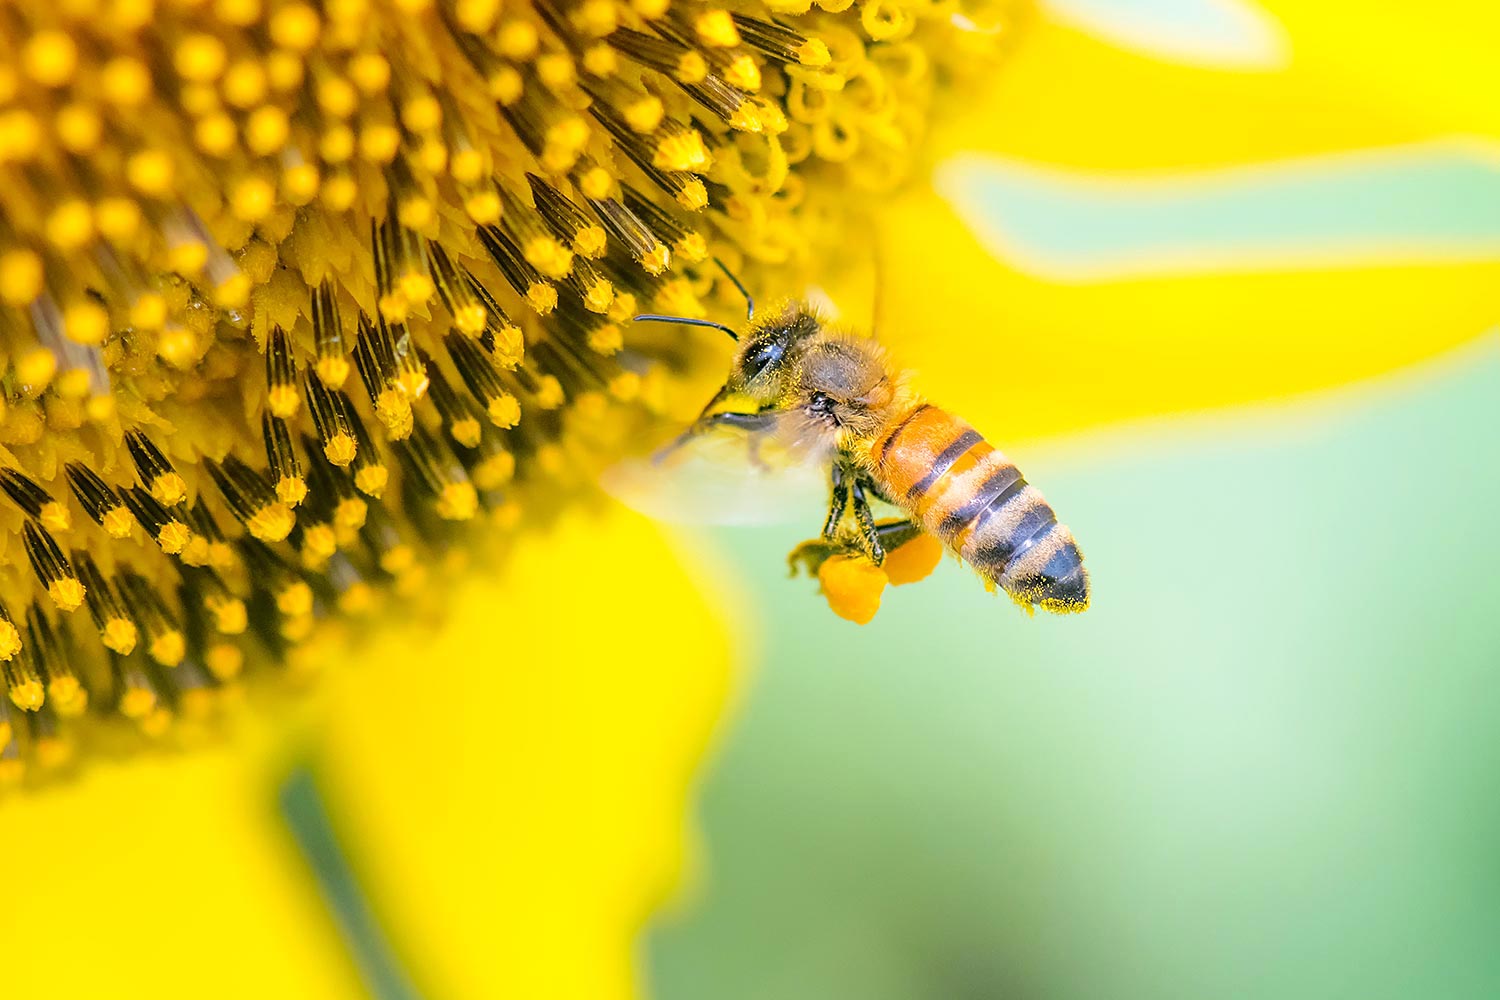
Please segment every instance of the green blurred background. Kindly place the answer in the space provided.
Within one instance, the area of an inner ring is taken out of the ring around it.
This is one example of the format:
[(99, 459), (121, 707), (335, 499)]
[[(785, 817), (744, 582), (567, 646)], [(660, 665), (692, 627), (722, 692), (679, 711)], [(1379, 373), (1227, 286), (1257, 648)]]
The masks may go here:
[(1058, 997), (1495, 997), (1500, 989), (1500, 714), (1500, 468), (1493, 443), (1500, 412), (1500, 345), (1493, 336), (1421, 369), (1279, 406), (1111, 431), (1015, 455), (1080, 537), (1094, 577), (1095, 606), (1080, 618), (1025, 617), (949, 560), (924, 584), (888, 592), (880, 615), (864, 629), (834, 620), (807, 580), (787, 582), (779, 553), (795, 540), (785, 527), (716, 532), (748, 589), (765, 650), (707, 774), (700, 807), (706, 872), (695, 894), (659, 920), (646, 939), (648, 979), (658, 1000)]

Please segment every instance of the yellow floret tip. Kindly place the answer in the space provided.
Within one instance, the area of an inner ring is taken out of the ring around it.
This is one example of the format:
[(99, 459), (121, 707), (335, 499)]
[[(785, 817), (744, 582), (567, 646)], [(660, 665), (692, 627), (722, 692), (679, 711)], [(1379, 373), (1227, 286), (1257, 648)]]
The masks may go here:
[(42, 684), (39, 680), (28, 678), (11, 685), (9, 689), (9, 697), (14, 705), (24, 711), (38, 711), (45, 702), (45, 692)]
[(111, 618), (104, 623), (100, 633), (102, 643), (108, 648), (122, 655), (127, 655), (133, 651), (138, 641), (138, 631), (134, 623), (128, 619), (118, 618)]
[(7, 661), (11, 659), (20, 651), (22, 644), (19, 632), (13, 623), (0, 619), (0, 661)]
[(86, 587), (76, 578), (70, 576), (54, 581), (48, 585), (47, 592), (58, 609), (65, 612), (72, 612), (82, 605), (86, 592)]
[(295, 524), (296, 516), (289, 506), (280, 502), (267, 505), (254, 513), (246, 522), (246, 528), (253, 537), (265, 542), (278, 542), (284, 540), (290, 533)]
[(473, 485), (467, 482), (447, 483), (442, 489), (435, 505), (438, 515), (445, 520), (468, 520), (474, 517), (478, 507), (477, 493)]
[(171, 630), (154, 637), (148, 646), (148, 654), (152, 660), (163, 666), (172, 667), (178, 666), (186, 656), (185, 636), (180, 631)]

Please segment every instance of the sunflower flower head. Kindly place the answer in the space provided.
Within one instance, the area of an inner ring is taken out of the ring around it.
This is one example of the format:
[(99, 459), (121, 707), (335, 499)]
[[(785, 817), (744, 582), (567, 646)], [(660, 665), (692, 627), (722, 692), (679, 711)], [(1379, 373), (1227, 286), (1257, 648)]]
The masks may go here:
[(293, 0), (13, 3), (0, 20), (0, 339), (4, 376), (0, 418), (0, 671), (0, 779), (58, 765), (114, 729), (158, 738), (250, 668), (271, 671), (327, 619), (369, 617), (385, 598), (422, 595), (477, 538), (542, 516), (669, 405), (671, 385), (706, 355), (695, 337), (628, 324), (638, 310), (702, 317), (719, 289), (712, 256), (768, 292), (796, 289), (857, 222), (861, 193), (890, 188), (912, 163), (934, 92), (955, 66), (995, 52), (1011, 13), (1007, 5), (912, 0), (781, 0), (725, 6), (694, 0), (334, 0), (316, 5)]

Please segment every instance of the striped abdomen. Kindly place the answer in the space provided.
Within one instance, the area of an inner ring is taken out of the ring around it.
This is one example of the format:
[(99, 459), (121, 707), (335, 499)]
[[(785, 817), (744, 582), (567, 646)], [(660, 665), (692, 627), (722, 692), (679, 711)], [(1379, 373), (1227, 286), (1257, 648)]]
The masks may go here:
[(1080, 611), (1088, 606), (1089, 584), (1080, 553), (1067, 526), (1058, 523), (1051, 507), (1011, 462), (962, 420), (928, 404), (918, 404), (899, 415), (876, 437), (868, 458), (874, 475), (891, 500), (906, 509), (912, 518), (978, 571), (988, 581), (1001, 585), (1017, 602), (1059, 612)]

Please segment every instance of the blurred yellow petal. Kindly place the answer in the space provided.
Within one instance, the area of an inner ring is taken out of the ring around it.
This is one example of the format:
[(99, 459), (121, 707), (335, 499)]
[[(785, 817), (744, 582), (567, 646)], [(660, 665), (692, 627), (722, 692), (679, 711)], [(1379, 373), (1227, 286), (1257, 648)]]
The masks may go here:
[(885, 275), (879, 333), (900, 359), (918, 370), (923, 390), (1007, 442), (1075, 431), (1108, 423), (1288, 396), (1368, 377), (1436, 355), (1493, 328), (1498, 308), (1492, 291), (1500, 282), (1500, 261), (1333, 266), (1220, 273), (1168, 274), (1081, 283), (1038, 277), (995, 258), (942, 198), (930, 191), (903, 196), (883, 217), (882, 253)]
[(525, 538), (497, 574), (472, 576), (454, 588), (452, 618), (442, 628), (412, 625), (372, 633), (356, 657), (318, 642), (306, 652), (328, 672), (290, 726), (266, 727), (263, 712), (243, 721), (233, 746), (88, 768), (74, 783), (57, 783), (2, 807), (8, 891), (0, 916), (8, 992), (17, 996), (201, 997), (206, 982), (219, 997), (366, 997), (351, 959), (276, 806), (278, 787), (300, 760), (311, 760), (341, 843), (401, 965), (424, 995), (627, 998), (636, 994), (631, 942), (646, 914), (673, 888), (684, 864), (684, 798), (727, 691), (729, 648), (721, 621), (653, 525), (623, 513), (573, 514), (546, 536)]
[(1105, 168), (1208, 165), (1277, 158), (1314, 152), (1408, 142), (1456, 132), (1500, 134), (1500, 65), (1493, 57), (1493, 39), (1500, 36), (1496, 8), (1491, 4), (1448, 2), (1418, 18), (1398, 7), (1385, 14), (1356, 3), (1283, 0), (1266, 6), (1280, 19), (1293, 45), (1290, 65), (1277, 72), (1233, 72), (1162, 61), (1116, 47), (1076, 27), (1039, 16), (1018, 39), (1011, 60), (997, 78), (993, 92), (958, 109), (936, 129), (931, 148), (981, 148), (1035, 161)]
[[(1077, 28), (1040, 18), (1018, 42), (1013, 61), (992, 86), (936, 128), (930, 150), (946, 199), (929, 188), (912, 190), (881, 210), (879, 335), (921, 375), (923, 389), (1010, 442), (1115, 422), (1278, 398), (1365, 378), (1433, 356), (1484, 333), (1500, 318), (1500, 213), (1485, 184), (1500, 177), (1500, 147), (1488, 138), (1456, 138), (1461, 121), (1472, 134), (1493, 124), (1466, 95), (1500, 93), (1500, 70), (1461, 53), (1451, 69), (1423, 56), (1391, 60), (1407, 24), (1336, 3), (1273, 6), (1292, 39), (1293, 59), (1280, 71), (1226, 72), (1155, 59), (1110, 45)], [(1495, 15), (1477, 5), (1447, 4), (1422, 29), (1458, 37), (1481, 32)], [(1407, 76), (1423, 77), (1427, 102), (1393, 101), (1389, 93)], [(1391, 59), (1384, 77), (1367, 70)]]

